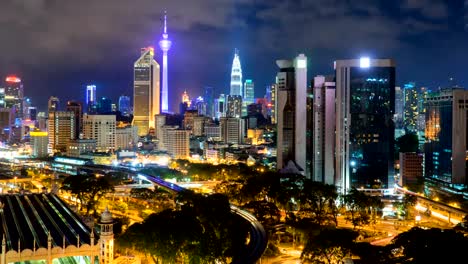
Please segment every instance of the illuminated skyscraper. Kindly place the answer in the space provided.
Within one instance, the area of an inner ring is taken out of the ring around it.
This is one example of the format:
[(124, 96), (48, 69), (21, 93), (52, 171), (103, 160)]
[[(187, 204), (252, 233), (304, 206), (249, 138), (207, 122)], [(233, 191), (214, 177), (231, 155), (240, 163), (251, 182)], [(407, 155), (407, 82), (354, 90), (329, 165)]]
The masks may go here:
[(122, 114), (123, 115), (130, 115), (131, 113), (130, 97), (122, 95), (122, 96), (119, 97), (118, 109)]
[(425, 158), (425, 177), (431, 178), (438, 182), (447, 184), (452, 187), (466, 187), (467, 183), (466, 160), (466, 154), (468, 150), (467, 134), (468, 128), (468, 92), (462, 88), (452, 88), (450, 89), (445, 89), (439, 92), (431, 93), (427, 96), (426, 110), (426, 128), (425, 132), (426, 142), (424, 146)]
[(134, 115), (133, 124), (138, 127), (138, 134), (141, 136), (148, 135), (150, 127), (154, 126), (155, 115), (160, 113), (160, 66), (154, 59), (154, 49), (151, 47), (141, 49), (141, 56), (134, 64), (134, 99), (133, 97)]
[(87, 85), (86, 89), (86, 93), (85, 100), (87, 111), (88, 113), (92, 113), (96, 112), (97, 103), (96, 90), (96, 85)]
[(404, 129), (412, 132), (416, 132), (417, 127), (418, 111), (418, 92), (413, 81), (404, 85), (404, 106), (403, 125)]
[(5, 107), (14, 109), (14, 117), (17, 118), (22, 118), (23, 114), (23, 98), (24, 94), (23, 85), (21, 79), (16, 76), (12, 75), (10, 75), (5, 79), (6, 83), (5, 92)]
[(395, 124), (396, 128), (402, 128), (403, 123), (404, 109), (404, 90), (400, 87), (395, 87)]
[(394, 135), (395, 131), (393, 120), (395, 105), (395, 62), (390, 59), (376, 59), (363, 58), (351, 60), (339, 60), (335, 62), (336, 78), (336, 108), (335, 161), (335, 185), (343, 192), (349, 191), (351, 187), (377, 188), (392, 188), (394, 184)]
[(247, 114), (247, 106), (251, 104), (255, 103), (254, 92), (254, 82), (250, 79), (246, 79), (245, 83), (244, 84), (244, 93), (242, 111), (242, 116), (246, 116)]
[(214, 101), (215, 106), (214, 107), (215, 117), (218, 121), (221, 117), (225, 117), (226, 113), (226, 101), (225, 96), (224, 94), (220, 94), (220, 96), (216, 99)]
[(161, 102), (161, 110), (164, 114), (168, 112), (168, 67), (167, 52), (170, 50), (172, 42), (168, 39), (167, 28), (167, 16), (165, 12), (164, 19), (164, 32), (162, 36), (162, 38), (159, 42), (160, 47), (163, 52), (163, 72), (162, 81)]
[(182, 103), (187, 103), (187, 106), (190, 107), (191, 103), (190, 98), (186, 90), (185, 90), (182, 95)]
[(238, 51), (236, 48), (232, 66), (231, 76), (230, 89), (230, 95), (232, 96), (237, 95), (242, 97), (242, 72), (240, 60), (238, 53)]
[(277, 97), (278, 112), (277, 127), (277, 168), (281, 169), (287, 166), (290, 161), (294, 162), (299, 171), (305, 171), (306, 167), (306, 137), (307, 103), (307, 57), (303, 54), (301, 54), (293, 60), (279, 60), (276, 62), (280, 70), (277, 74), (277, 86), (278, 90)]
[(240, 118), (242, 114), (242, 97), (239, 95), (228, 95), (227, 97), (227, 101), (226, 116), (229, 117), (233, 117)]
[(214, 91), (213, 87), (207, 86), (205, 86), (204, 89), (204, 95), (203, 97), (206, 104), (206, 116), (213, 117), (214, 115)]
[(75, 139), (78, 139), (80, 135), (82, 127), (83, 115), (82, 105), (80, 102), (74, 101), (68, 101), (67, 104), (66, 111), (75, 113), (74, 114), (75, 126)]

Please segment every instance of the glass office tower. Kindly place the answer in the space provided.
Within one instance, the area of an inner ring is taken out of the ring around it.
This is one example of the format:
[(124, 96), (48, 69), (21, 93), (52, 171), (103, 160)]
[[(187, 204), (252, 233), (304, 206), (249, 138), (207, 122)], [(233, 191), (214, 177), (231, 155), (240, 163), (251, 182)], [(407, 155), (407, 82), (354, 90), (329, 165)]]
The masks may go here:
[(392, 59), (375, 59), (363, 58), (355, 60), (343, 60), (335, 62), (336, 76), (336, 157), (335, 161), (337, 185), (341, 188), (341, 191), (347, 192), (351, 187), (364, 188), (392, 188), (394, 183), (394, 125), (393, 118), (395, 106), (395, 65)]

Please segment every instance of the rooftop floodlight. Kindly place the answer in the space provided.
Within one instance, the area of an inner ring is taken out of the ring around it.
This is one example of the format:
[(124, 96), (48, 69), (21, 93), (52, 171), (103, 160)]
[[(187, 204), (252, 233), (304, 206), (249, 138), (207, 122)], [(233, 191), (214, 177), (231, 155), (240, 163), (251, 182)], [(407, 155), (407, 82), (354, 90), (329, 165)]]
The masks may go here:
[(369, 68), (370, 66), (370, 58), (368, 57), (361, 57), (360, 60), (360, 67), (363, 68)]

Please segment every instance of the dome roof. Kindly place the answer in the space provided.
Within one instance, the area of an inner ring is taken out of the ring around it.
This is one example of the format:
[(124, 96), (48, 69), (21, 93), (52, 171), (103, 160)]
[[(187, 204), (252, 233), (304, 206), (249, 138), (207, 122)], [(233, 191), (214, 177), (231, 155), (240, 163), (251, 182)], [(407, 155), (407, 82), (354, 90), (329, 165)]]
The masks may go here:
[(102, 214), (101, 213), (101, 217), (100, 222), (103, 223), (111, 223), (113, 222), (113, 218), (111, 213), (108, 208), (107, 206), (106, 208)]

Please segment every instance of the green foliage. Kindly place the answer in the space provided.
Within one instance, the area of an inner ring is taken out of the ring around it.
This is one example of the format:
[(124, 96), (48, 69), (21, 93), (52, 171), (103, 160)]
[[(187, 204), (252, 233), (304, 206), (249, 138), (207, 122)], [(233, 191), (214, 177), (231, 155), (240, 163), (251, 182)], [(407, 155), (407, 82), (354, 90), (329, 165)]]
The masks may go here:
[(243, 207), (253, 213), (256, 217), (263, 225), (267, 227), (272, 226), (278, 223), (281, 217), (280, 212), (278, 208), (274, 203), (263, 200), (264, 201), (252, 201), (244, 205)]
[(74, 176), (70, 176), (65, 179), (62, 184), (62, 190), (68, 191), (78, 199), (79, 199), (81, 207), (86, 207), (86, 214), (87, 216), (92, 209), (96, 214), (96, 206), (101, 198), (106, 194), (114, 191), (113, 186), (109, 183), (107, 179), (103, 177), (97, 177), (94, 175), (78, 175)]
[(243, 249), (249, 228), (248, 224), (240, 220), (237, 215), (231, 213), (229, 202), (225, 196), (218, 194), (206, 196), (187, 191), (178, 194), (177, 203), (181, 205), (179, 210), (169, 209), (156, 214), (152, 214), (141, 223), (132, 225), (117, 241), (121, 247), (135, 249), (143, 253), (148, 254), (165, 263), (185, 262), (190, 263), (227, 263)]
[(384, 206), (379, 197), (369, 196), (364, 193), (357, 190), (358, 189), (352, 188), (348, 194), (342, 196), (343, 202), (347, 210), (345, 219), (346, 219), (352, 223), (354, 227), (368, 224), (373, 223), (381, 216), (382, 210)]
[(345, 258), (351, 257), (351, 253), (354, 246), (354, 241), (358, 236), (357, 232), (347, 229), (334, 229), (325, 229), (316, 234), (311, 234), (309, 237), (301, 255), (301, 259), (305, 263), (336, 264), (343, 263)]
[(468, 238), (461, 233), (454, 230), (444, 230), (433, 228), (426, 230), (416, 227), (408, 231), (400, 234), (393, 240), (391, 245), (388, 246), (392, 253), (394, 251), (393, 258), (395, 263), (463, 263), (462, 259), (466, 259), (465, 251), (468, 246)]

